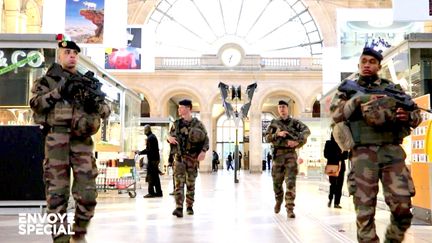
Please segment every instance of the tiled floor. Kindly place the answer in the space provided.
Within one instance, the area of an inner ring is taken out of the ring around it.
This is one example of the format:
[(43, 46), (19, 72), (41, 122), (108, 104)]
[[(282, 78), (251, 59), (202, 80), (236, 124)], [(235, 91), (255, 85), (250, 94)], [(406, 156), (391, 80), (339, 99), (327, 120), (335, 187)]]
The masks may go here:
[[(165, 174), (162, 178), (164, 197), (145, 199), (141, 196), (147, 193), (146, 189), (139, 189), (137, 198), (132, 199), (126, 194), (119, 194), (115, 191), (100, 193), (96, 214), (92, 221), (87, 238), (89, 243), (145, 242), (160, 243), (164, 242), (187, 243), (203, 243), (207, 242), (222, 243), (310, 242), (329, 243), (339, 242), (343, 243), (356, 242), (356, 233), (355, 216), (351, 198), (342, 197), (342, 209), (327, 208), (327, 194), (318, 189), (321, 182), (299, 178), (297, 182), (297, 195), (295, 212), (297, 217), (293, 219), (287, 219), (286, 212), (282, 211), (278, 214), (273, 213), (274, 199), (272, 189), (271, 177), (269, 173), (256, 174), (242, 173), (239, 177), (240, 183), (234, 184), (233, 172), (219, 171), (218, 174), (201, 173), (198, 178), (196, 188), (195, 216), (186, 215), (182, 218), (177, 218), (171, 215), (174, 208), (174, 202), (173, 197), (167, 194), (172, 191), (172, 181), (170, 176)], [(16, 215), (0, 215), (0, 242), (49, 242), (51, 237), (43, 236), (24, 236), (18, 235), (18, 221)], [(419, 243), (432, 242), (432, 226), (413, 225), (406, 234), (405, 242)], [(389, 212), (382, 210), (377, 210), (376, 221), (378, 233), (382, 241), (385, 228), (389, 220)]]

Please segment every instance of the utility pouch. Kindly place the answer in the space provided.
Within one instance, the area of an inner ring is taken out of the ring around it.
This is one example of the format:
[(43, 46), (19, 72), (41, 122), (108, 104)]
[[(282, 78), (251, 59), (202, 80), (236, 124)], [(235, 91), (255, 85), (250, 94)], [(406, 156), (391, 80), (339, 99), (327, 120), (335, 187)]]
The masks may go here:
[(70, 121), (72, 118), (73, 108), (72, 110), (72, 105), (62, 102), (58, 102), (55, 104), (54, 111), (54, 120), (57, 121)]
[(353, 148), (355, 144), (353, 138), (352, 134), (350, 129), (345, 122), (338, 122), (340, 123), (336, 123), (333, 129), (333, 135), (336, 142), (342, 151), (348, 151)]

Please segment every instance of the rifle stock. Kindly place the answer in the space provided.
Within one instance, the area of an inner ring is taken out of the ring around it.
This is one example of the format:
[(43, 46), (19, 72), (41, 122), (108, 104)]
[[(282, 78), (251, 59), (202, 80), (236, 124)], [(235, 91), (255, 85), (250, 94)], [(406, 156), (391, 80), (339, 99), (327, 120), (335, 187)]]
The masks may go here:
[(345, 80), (338, 88), (339, 91), (344, 92), (350, 95), (354, 95), (359, 92), (365, 94), (378, 94), (385, 95), (391, 97), (396, 100), (399, 107), (403, 108), (408, 111), (413, 111), (419, 109), (432, 113), (432, 110), (420, 107), (412, 100), (412, 97), (401, 90), (398, 90), (393, 87), (389, 86), (382, 90), (378, 89), (369, 89), (361, 86), (356, 82), (352, 80)]

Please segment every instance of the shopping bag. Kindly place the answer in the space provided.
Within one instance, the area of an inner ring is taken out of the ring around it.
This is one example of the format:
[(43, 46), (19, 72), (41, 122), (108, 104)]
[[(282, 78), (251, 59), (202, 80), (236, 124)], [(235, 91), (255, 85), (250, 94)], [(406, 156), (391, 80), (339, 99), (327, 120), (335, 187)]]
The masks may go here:
[(325, 174), (327, 174), (329, 176), (333, 176), (337, 177), (339, 173), (339, 165), (326, 165), (325, 168)]

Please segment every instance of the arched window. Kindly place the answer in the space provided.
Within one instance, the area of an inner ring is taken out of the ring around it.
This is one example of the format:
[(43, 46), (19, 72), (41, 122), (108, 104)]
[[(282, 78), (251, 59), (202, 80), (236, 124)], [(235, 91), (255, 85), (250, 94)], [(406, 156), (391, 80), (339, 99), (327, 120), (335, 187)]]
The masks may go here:
[(306, 5), (300, 0), (290, 0), (266, 1), (246, 0), (242, 1), (232, 0), (228, 1), (212, 0), (161, 0), (156, 6), (147, 23), (150, 29), (154, 31), (156, 40), (155, 55), (161, 57), (171, 56), (182, 57), (196, 57), (205, 54), (216, 54), (221, 46), (228, 43), (234, 43), (240, 45), (244, 50), (246, 54), (259, 54), (264, 57), (310, 57), (322, 54), (322, 40), (320, 32)]
[[(216, 134), (216, 139), (217, 143), (216, 147), (216, 151), (220, 156), (222, 161), (224, 161), (230, 152), (234, 152), (236, 139), (236, 128), (235, 123), (233, 119), (228, 119), (225, 115), (221, 115), (217, 121)], [(239, 120), (239, 126), (237, 131), (237, 135), (239, 146), (239, 151), (243, 151), (243, 121)]]

